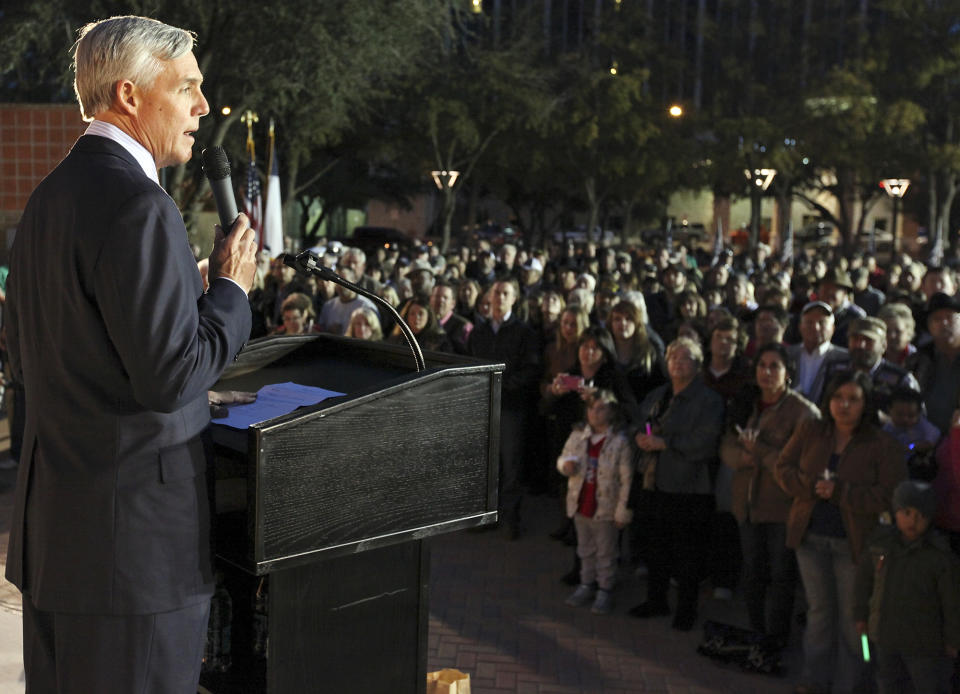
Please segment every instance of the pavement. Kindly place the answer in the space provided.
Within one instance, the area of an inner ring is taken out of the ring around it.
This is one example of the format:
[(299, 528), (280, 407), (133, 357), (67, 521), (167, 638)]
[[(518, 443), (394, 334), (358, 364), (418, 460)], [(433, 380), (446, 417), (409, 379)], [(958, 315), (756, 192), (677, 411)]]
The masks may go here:
[(746, 608), (738, 595), (732, 601), (714, 600), (708, 582), (701, 587), (700, 618), (693, 631), (684, 633), (671, 629), (671, 617), (640, 620), (627, 615), (627, 610), (645, 599), (644, 579), (635, 577), (633, 567), (621, 567), (613, 613), (604, 616), (592, 615), (589, 607), (571, 608), (563, 603), (573, 589), (559, 580), (572, 566), (573, 550), (548, 537), (559, 521), (559, 501), (545, 496), (526, 499), (524, 517), (528, 531), (516, 541), (509, 540), (505, 529), (484, 533), (461, 532), (436, 538), (432, 542), (428, 671), (454, 667), (470, 675), (472, 694), (592, 694), (679, 693), (786, 694), (792, 691), (800, 665), (799, 628), (785, 654), (785, 677), (756, 674), (724, 666), (697, 654), (704, 620), (711, 619), (746, 627)]
[[(432, 539), (428, 651), (428, 671), (455, 667), (470, 675), (472, 694), (632, 694), (636, 693), (701, 694), (720, 692), (735, 694), (786, 694), (791, 691), (800, 657), (796, 636), (786, 654), (787, 677), (781, 678), (749, 673), (719, 665), (695, 653), (705, 618), (745, 626), (745, 608), (737, 595), (732, 602), (712, 599), (709, 584), (703, 586), (700, 620), (691, 633), (672, 630), (669, 617), (638, 620), (625, 615), (628, 608), (644, 600), (644, 579), (635, 577), (632, 567), (623, 567), (611, 615), (593, 616), (588, 608), (570, 608), (563, 602), (572, 589), (558, 580), (572, 566), (573, 550), (547, 536), (558, 523), (558, 500), (546, 496), (529, 498), (525, 507), (526, 534), (512, 542), (503, 528), (489, 532), (459, 532)], [(22, 657), (21, 601), (19, 591), (0, 577), (0, 694), (21, 694), (25, 691)], [(6, 555), (16, 470), (0, 470), (0, 576)], [(0, 419), (0, 459), (5, 458), (9, 443), (7, 419)]]

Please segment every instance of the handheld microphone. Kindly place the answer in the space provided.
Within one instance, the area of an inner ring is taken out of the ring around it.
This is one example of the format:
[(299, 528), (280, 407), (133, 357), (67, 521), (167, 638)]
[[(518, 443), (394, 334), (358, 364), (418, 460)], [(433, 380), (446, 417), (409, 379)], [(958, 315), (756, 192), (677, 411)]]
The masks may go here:
[(201, 154), (202, 168), (209, 181), (214, 197), (220, 220), (220, 225), (225, 235), (229, 233), (238, 215), (238, 211), (232, 185), (230, 164), (225, 151), (221, 146), (214, 146), (203, 150)]

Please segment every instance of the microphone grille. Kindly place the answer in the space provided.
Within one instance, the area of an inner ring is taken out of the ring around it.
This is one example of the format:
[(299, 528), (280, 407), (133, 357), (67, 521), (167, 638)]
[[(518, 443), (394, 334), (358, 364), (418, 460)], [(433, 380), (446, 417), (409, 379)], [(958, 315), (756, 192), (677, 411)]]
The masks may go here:
[(220, 146), (213, 146), (203, 150), (201, 154), (202, 168), (205, 174), (209, 180), (222, 180), (230, 177), (231, 173), (230, 164), (225, 150)]

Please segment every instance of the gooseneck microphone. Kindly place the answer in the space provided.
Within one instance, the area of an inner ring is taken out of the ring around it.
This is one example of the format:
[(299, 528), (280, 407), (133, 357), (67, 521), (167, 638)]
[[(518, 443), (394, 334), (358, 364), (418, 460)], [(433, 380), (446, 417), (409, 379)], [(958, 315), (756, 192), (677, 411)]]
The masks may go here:
[(343, 278), (333, 270), (320, 264), (320, 257), (308, 250), (297, 255), (283, 254), (283, 263), (304, 275), (314, 275), (321, 279), (335, 283), (366, 297), (392, 314), (405, 338), (413, 356), (416, 372), (423, 371), (426, 367), (421, 348), (415, 336), (409, 326), (398, 313), (395, 308), (382, 298)]
[(220, 220), (220, 225), (225, 235), (229, 233), (238, 215), (238, 211), (231, 179), (231, 170), (227, 154), (221, 146), (213, 146), (203, 150), (201, 154), (202, 168), (209, 181), (214, 197)]

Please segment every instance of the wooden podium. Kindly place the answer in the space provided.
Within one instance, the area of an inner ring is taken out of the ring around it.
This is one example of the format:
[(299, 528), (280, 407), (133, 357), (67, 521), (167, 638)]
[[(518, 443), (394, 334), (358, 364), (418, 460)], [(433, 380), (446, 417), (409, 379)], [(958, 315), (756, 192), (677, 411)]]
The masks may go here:
[[(427, 370), (416, 374), (407, 348), (326, 335), (268, 337), (248, 344), (214, 389), (256, 391), (265, 385), (290, 381), (346, 394), (239, 431), (214, 423), (215, 554), (233, 603), (231, 627), (232, 666), (223, 673), (204, 673), (200, 685), (214, 694), (225, 692), (321, 692), (420, 693), (425, 690), (429, 563), (427, 537), (496, 521), (498, 470), (500, 392), (503, 366), (451, 355), (426, 352)], [(265, 575), (269, 585), (269, 644), (266, 659), (251, 652), (253, 597)]]

